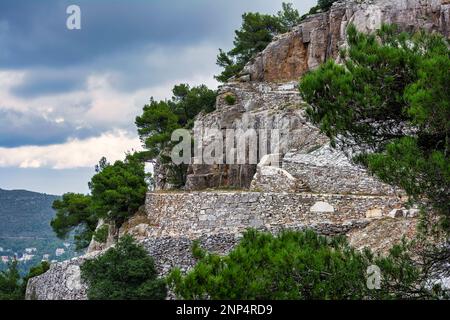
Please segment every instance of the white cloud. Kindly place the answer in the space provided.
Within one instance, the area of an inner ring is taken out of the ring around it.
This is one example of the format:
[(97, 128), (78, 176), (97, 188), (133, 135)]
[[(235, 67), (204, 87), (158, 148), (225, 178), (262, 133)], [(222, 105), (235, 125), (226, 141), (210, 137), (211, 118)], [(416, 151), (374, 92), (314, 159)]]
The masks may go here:
[(141, 144), (138, 138), (130, 135), (123, 131), (117, 130), (105, 133), (98, 137), (94, 137), (83, 140), (76, 139), (70, 140), (63, 144), (44, 146), (28, 146), (13, 148), (0, 148), (0, 167), (40, 168), (64, 169), (88, 167), (93, 167), (103, 155), (111, 162), (124, 159), (125, 151), (141, 150)]
[[(24, 146), (8, 148), (0, 148), (0, 167), (43, 168), (63, 169), (87, 167), (93, 167), (103, 155), (111, 161), (124, 158), (125, 151), (141, 148), (139, 138), (126, 133), (133, 129), (135, 116), (141, 113), (143, 105), (147, 103), (152, 95), (156, 100), (170, 98), (172, 87), (179, 83), (188, 83), (193, 86), (205, 84), (212, 88), (216, 87), (217, 83), (212, 76), (215, 71), (201, 63), (205, 56), (213, 55), (212, 49), (207, 47), (196, 48), (192, 47), (181, 53), (170, 53), (162, 49), (147, 55), (147, 59), (143, 64), (150, 69), (159, 61), (159, 68), (165, 69), (174, 64), (181, 68), (185, 66), (190, 68), (198, 66), (201, 71), (195, 73), (183, 72), (179, 75), (161, 81), (156, 85), (149, 86), (129, 91), (116, 90), (116, 82), (124, 75), (118, 70), (112, 70), (103, 73), (97, 72), (90, 73), (86, 79), (86, 89), (77, 91), (33, 97), (22, 97), (12, 94), (12, 88), (26, 81), (27, 71), (20, 71), (0, 70), (0, 109), (12, 110), (46, 119), (57, 124), (71, 124), (74, 129), (73, 136), (77, 134), (76, 130), (82, 130), (86, 128), (98, 128), (99, 132), (107, 132), (100, 135), (86, 139), (69, 138), (65, 143), (45, 146)], [(33, 132), (33, 123), (29, 123), (24, 129)], [(185, 58), (176, 60), (178, 55)]]
[[(129, 129), (133, 127), (135, 117), (140, 114), (144, 105), (149, 101), (150, 97), (157, 99), (171, 98), (171, 90), (174, 85), (180, 83), (188, 83), (192, 85), (205, 84), (214, 89), (218, 84), (212, 76), (218, 71), (215, 65), (215, 57), (217, 49), (206, 44), (196, 45), (177, 49), (162, 47), (145, 50), (134, 55), (117, 58), (112, 57), (98, 60), (98, 64), (104, 66), (99, 68), (84, 66), (85, 70), (80, 72), (76, 67), (59, 70), (52, 69), (6, 70), (0, 70), (0, 109), (11, 110), (57, 122), (63, 119), (66, 124), (80, 129), (87, 128), (99, 132), (115, 129)], [(66, 92), (58, 92), (32, 97), (21, 96), (14, 93), (14, 88), (27, 83), (27, 79), (36, 77), (36, 74), (56, 75), (59, 80), (65, 73), (68, 78), (83, 76), (84, 88)], [(126, 62), (126, 58), (136, 62), (130, 62), (133, 66), (129, 71)], [(126, 90), (120, 87), (124, 84), (132, 86)]]

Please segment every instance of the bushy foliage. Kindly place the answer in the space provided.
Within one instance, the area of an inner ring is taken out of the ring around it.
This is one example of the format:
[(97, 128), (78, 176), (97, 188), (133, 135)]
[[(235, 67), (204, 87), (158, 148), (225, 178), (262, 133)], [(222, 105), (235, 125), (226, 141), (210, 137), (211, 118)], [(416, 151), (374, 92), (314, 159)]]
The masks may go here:
[(98, 218), (92, 208), (92, 197), (89, 195), (70, 193), (65, 193), (61, 199), (55, 200), (52, 207), (56, 212), (56, 216), (51, 222), (51, 226), (58, 237), (63, 239), (67, 237), (72, 230), (76, 229), (75, 240), (75, 244), (78, 249), (86, 247), (89, 243), (98, 221)]
[(101, 243), (105, 243), (107, 240), (109, 231), (109, 227), (108, 225), (104, 225), (97, 229), (96, 229), (93, 235), (93, 239), (98, 242)]
[(22, 300), (23, 296), (21, 282), (21, 278), (18, 270), (17, 263), (19, 263), (15, 260), (8, 265), (8, 269), (5, 271), (0, 271), (0, 300)]
[(180, 126), (190, 128), (192, 127), (194, 118), (200, 113), (209, 113), (214, 111), (217, 94), (215, 90), (210, 89), (204, 85), (197, 86), (192, 88), (187, 84), (181, 84), (174, 86), (172, 91), (173, 95), (172, 100), (168, 102), (174, 114), (178, 116), (178, 122)]
[(132, 216), (145, 201), (145, 197), (148, 187), (146, 183), (146, 178), (144, 164), (136, 155), (129, 154), (124, 161), (117, 161), (112, 165), (107, 165), (99, 172), (93, 176), (89, 185), (91, 191), (93, 208), (99, 217), (103, 217), (115, 222), (118, 227), (129, 217)]
[(219, 54), (217, 58), (217, 64), (224, 69), (221, 74), (216, 76), (217, 81), (225, 82), (232, 77), (238, 74), (244, 67), (246, 63), (258, 53), (264, 50), (268, 44), (272, 41), (273, 37), (278, 34), (284, 33), (300, 22), (300, 16), (297, 10), (293, 8), (292, 4), (288, 3), (283, 3), (282, 10), (275, 15), (271, 15), (256, 13), (244, 13), (242, 16), (242, 25), (240, 29), (235, 31), (235, 36), (233, 44), (235, 46), (228, 53), (219, 48)]
[(406, 190), (413, 200), (425, 201), (441, 214), (441, 226), (449, 232), (450, 198), (450, 163), (449, 158), (450, 136), (450, 91), (448, 87), (450, 76), (449, 44), (442, 36), (420, 32), (413, 35), (399, 32), (395, 26), (384, 25), (377, 33), (368, 35), (357, 32), (354, 26), (348, 29), (349, 49), (342, 53), (343, 65), (329, 61), (303, 78), (300, 84), (301, 95), (312, 106), (307, 110), (310, 118), (314, 123), (319, 124), (322, 131), (346, 149), (350, 147), (357, 151), (364, 151), (356, 158), (386, 182), (399, 186)]
[[(172, 271), (168, 279), (175, 292), (180, 298), (189, 299), (340, 299), (386, 299), (435, 297), (435, 292), (427, 289), (420, 275), (420, 269), (414, 265), (403, 247), (397, 245), (388, 258), (377, 258), (368, 251), (361, 253), (351, 248), (343, 237), (328, 238), (318, 235), (311, 231), (299, 232), (284, 232), (277, 236), (250, 230), (245, 235), (237, 247), (224, 257), (202, 251), (196, 243), (193, 248), (194, 254), (199, 260), (194, 269), (184, 276), (177, 270)], [(377, 265), (381, 268), (382, 282), (379, 290), (370, 290), (367, 285), (367, 268), (371, 265)], [(398, 288), (401, 283), (402, 289)]]
[(21, 278), (18, 268), (18, 264), (17, 260), (13, 260), (8, 266), (7, 271), (0, 271), (0, 300), (23, 300), (25, 296), (26, 289), (29, 279), (40, 275), (44, 273), (49, 269), (50, 265), (48, 262), (44, 261), (37, 265), (31, 268), (27, 275), (25, 277)]
[(337, 1), (338, 0), (318, 0), (318, 6), (321, 10), (326, 11), (330, 9), (333, 3)]
[(191, 129), (195, 118), (200, 112), (207, 113), (214, 111), (217, 92), (209, 89), (203, 85), (191, 88), (188, 84), (175, 85), (172, 91), (173, 95), (172, 100), (156, 101), (151, 99), (150, 103), (144, 106), (142, 115), (138, 116), (135, 122), (138, 129), (138, 133), (143, 143), (146, 150), (140, 154), (143, 159), (148, 161), (158, 159), (160, 163), (164, 165), (169, 172), (169, 182), (176, 188), (184, 186), (186, 178), (186, 164), (177, 165), (173, 164), (170, 157), (170, 151), (175, 143), (171, 141), (172, 132), (177, 129), (184, 128)]
[(130, 236), (126, 236), (120, 240), (116, 246), (110, 249), (102, 255), (94, 259), (86, 261), (81, 267), (82, 277), (89, 285), (88, 293), (88, 298), (94, 300), (148, 300), (165, 299), (167, 293), (164, 280), (158, 279), (153, 260), (147, 253), (144, 248), (136, 244)]
[(225, 102), (229, 105), (234, 105), (236, 102), (236, 97), (234, 95), (228, 94), (230, 95), (226, 95), (225, 98)]
[(92, 178), (89, 184), (91, 191), (91, 195), (87, 195), (68, 193), (63, 195), (61, 199), (54, 202), (53, 207), (56, 211), (56, 217), (52, 220), (51, 225), (58, 237), (65, 238), (75, 229), (75, 239), (77, 248), (81, 249), (89, 245), (98, 223), (99, 218), (104, 218), (115, 223), (118, 227), (129, 217), (134, 214), (145, 201), (145, 195), (148, 189), (143, 161), (135, 154), (127, 154), (125, 161), (117, 161), (113, 164), (109, 164), (106, 159), (102, 159), (96, 168), (97, 172)]

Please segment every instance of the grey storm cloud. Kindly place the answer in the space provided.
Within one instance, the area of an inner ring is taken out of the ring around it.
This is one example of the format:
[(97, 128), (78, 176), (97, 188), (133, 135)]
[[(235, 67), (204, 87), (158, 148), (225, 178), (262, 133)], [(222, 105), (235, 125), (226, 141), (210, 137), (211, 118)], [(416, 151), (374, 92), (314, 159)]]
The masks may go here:
[(0, 20), (3, 24), (3, 41), (7, 44), (0, 63), (0, 67), (22, 67), (44, 65), (64, 66), (87, 62), (98, 55), (126, 50), (146, 44), (171, 45), (183, 45), (206, 41), (219, 45), (226, 45), (233, 38), (232, 30), (239, 25), (241, 12), (253, 10), (273, 11), (279, 4), (269, 0), (252, 1), (232, 0), (129, 0), (113, 1), (97, 0), (80, 0), (75, 2), (81, 7), (82, 17), (82, 30), (76, 31), (67, 30), (65, 25), (67, 16), (65, 10), (74, 1), (28, 0), (2, 0), (0, 4)]
[[(49, 96), (88, 90), (88, 78), (93, 75), (111, 75), (110, 84), (113, 90), (130, 94), (138, 90), (172, 84), (176, 80), (211, 77), (218, 71), (215, 61), (218, 48), (228, 49), (232, 45), (233, 31), (239, 27), (242, 13), (252, 11), (275, 13), (281, 6), (281, 0), (82, 0), (0, 0), (0, 70), (25, 72), (22, 81), (9, 89), (9, 94), (26, 101)], [(65, 121), (58, 123), (37, 113), (24, 113), (13, 111), (14, 105), (5, 110), (0, 104), (0, 146), (40, 145), (61, 143), (72, 137), (82, 138), (97, 135), (103, 130), (114, 129), (94, 122), (88, 123), (86, 129), (78, 129), (75, 109), (89, 109), (91, 101), (87, 101), (84, 107), (76, 103), (57, 106), (59, 114), (63, 114)], [(82, 30), (68, 30), (66, 26), (66, 7), (75, 3), (81, 7)], [(315, 4), (316, 0), (294, 0), (294, 4), (302, 13)], [(121, 128), (125, 127), (123, 116), (114, 126)], [(129, 118), (127, 130), (133, 130), (133, 117)], [(149, 99), (153, 92), (148, 92)]]
[(74, 91), (83, 89), (84, 85), (84, 80), (88, 71), (80, 68), (69, 68), (49, 69), (37, 68), (37, 69), (29, 69), (22, 83), (12, 88), (11, 92), (15, 95), (24, 98), (31, 98), (39, 96), (44, 96), (48, 94), (55, 94)]
[[(263, 0), (102, 0), (54, 1), (56, 0), (1, 0), (0, 5), (0, 37), (6, 46), (2, 46), (3, 56), (0, 60), (0, 67), (18, 67), (42, 65), (64, 66), (87, 62), (99, 55), (127, 50), (147, 44), (182, 46), (205, 41), (220, 46), (230, 45), (233, 37), (233, 30), (239, 26), (242, 13), (247, 11), (276, 12), (282, 1)], [(82, 17), (82, 30), (72, 31), (66, 29), (66, 7), (74, 2), (81, 7)], [(316, 0), (296, 0), (295, 5), (304, 13)]]
[(57, 119), (48, 119), (41, 115), (31, 114), (27, 114), (11, 110), (0, 110), (0, 147), (13, 147), (29, 145), (46, 145), (63, 143), (69, 138), (76, 138), (81, 139), (100, 134), (102, 128), (86, 128), (88, 127), (79, 128), (76, 124), (68, 122), (58, 122)]

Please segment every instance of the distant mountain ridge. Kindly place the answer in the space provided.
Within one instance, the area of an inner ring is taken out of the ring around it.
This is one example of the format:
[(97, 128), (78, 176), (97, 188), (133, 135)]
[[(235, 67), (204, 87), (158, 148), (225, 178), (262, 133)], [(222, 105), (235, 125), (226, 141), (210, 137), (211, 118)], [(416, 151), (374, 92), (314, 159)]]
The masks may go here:
[(55, 213), (51, 207), (54, 200), (60, 198), (57, 196), (22, 190), (8, 190), (0, 189), (0, 218), (2, 223), (0, 225), (0, 237), (12, 237), (16, 238), (23, 237), (55, 237), (49, 224)]
[[(60, 196), (46, 194), (24, 190), (5, 190), (0, 188), (0, 256), (4, 257), (10, 261), (15, 257), (20, 261), (21, 271), (25, 271), (31, 266), (39, 262), (43, 259), (54, 260), (66, 259), (73, 256), (73, 245), (71, 241), (65, 241), (58, 239), (51, 228), (50, 223), (55, 214), (51, 204)], [(65, 252), (61, 254), (57, 255), (55, 250), (59, 248), (63, 248)], [(5, 261), (0, 261), (0, 270), (6, 266)]]

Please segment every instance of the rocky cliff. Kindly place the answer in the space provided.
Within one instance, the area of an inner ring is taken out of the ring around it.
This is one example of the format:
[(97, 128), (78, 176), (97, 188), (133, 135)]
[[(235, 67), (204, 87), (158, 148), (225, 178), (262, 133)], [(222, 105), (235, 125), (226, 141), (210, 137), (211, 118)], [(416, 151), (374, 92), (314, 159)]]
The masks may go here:
[(349, 24), (354, 24), (360, 32), (371, 32), (376, 30), (384, 23), (396, 24), (404, 31), (412, 32), (420, 29), (432, 32), (438, 32), (450, 38), (450, 25), (449, 0), (363, 0), (361, 1), (341, 1), (334, 3), (330, 11), (313, 15), (308, 18), (291, 32), (278, 37), (261, 53), (250, 63), (246, 66), (241, 76), (241, 80), (262, 81), (274, 82), (296, 80), (306, 72), (315, 68), (328, 59), (337, 59), (340, 48), (346, 46), (346, 30)]
[[(302, 172), (305, 179), (302, 183), (307, 188), (324, 191), (322, 187), (310, 179), (309, 163), (304, 171), (299, 167), (303, 165), (297, 161), (294, 168), (291, 164), (297, 160), (307, 158), (295, 155), (307, 153), (315, 148), (326, 147), (327, 139), (307, 122), (303, 109), (304, 105), (297, 90), (297, 82), (304, 73), (315, 68), (328, 59), (338, 59), (340, 49), (346, 47), (346, 31), (349, 24), (354, 24), (359, 31), (370, 32), (377, 30), (383, 23), (393, 23), (398, 25), (401, 30), (412, 32), (421, 29), (431, 32), (438, 32), (450, 38), (450, 0), (367, 0), (365, 1), (346, 1), (336, 2), (328, 12), (315, 14), (307, 18), (290, 32), (276, 37), (265, 50), (248, 63), (238, 78), (219, 88), (216, 111), (198, 119), (196, 125), (222, 130), (225, 138), (226, 129), (280, 130), (281, 138), (280, 157), (290, 154), (285, 161), (297, 176)], [(212, 166), (194, 165), (190, 167), (186, 189), (191, 190), (219, 187), (249, 188), (257, 168), (255, 164), (231, 165), (218, 165)], [(329, 160), (326, 169), (334, 171), (335, 178), (345, 178), (352, 172), (366, 180), (358, 169), (339, 165), (333, 170), (332, 160), (340, 157), (329, 153)], [(228, 95), (236, 96), (236, 103), (230, 106), (224, 98)], [(335, 172), (344, 170), (348, 174), (340, 174)], [(346, 191), (352, 190), (347, 183)], [(368, 188), (357, 188), (360, 192)], [(317, 174), (320, 166), (315, 166)], [(157, 189), (165, 189), (161, 186)]]
[[(146, 202), (146, 210), (132, 218), (117, 231), (110, 230), (117, 235), (131, 234), (140, 241), (155, 259), (159, 272), (164, 275), (175, 265), (187, 271), (195, 262), (190, 250), (191, 241), (199, 239), (204, 248), (220, 253), (226, 253), (236, 244), (244, 230), (249, 227), (276, 232), (286, 228), (298, 230), (310, 227), (325, 235), (347, 234), (351, 243), (358, 248), (369, 246), (382, 253), (403, 235), (412, 236), (415, 230), (417, 209), (405, 209), (405, 198), (402, 192), (382, 183), (354, 164), (343, 154), (330, 148), (327, 138), (305, 118), (305, 103), (301, 100), (296, 83), (299, 77), (329, 58), (337, 58), (340, 47), (345, 46), (346, 27), (353, 22), (360, 31), (373, 31), (385, 22), (398, 24), (402, 29), (409, 31), (422, 28), (450, 36), (449, 0), (376, 0), (336, 2), (330, 11), (311, 16), (291, 32), (277, 37), (266, 49), (247, 65), (239, 78), (221, 87), (217, 101), (216, 111), (198, 117), (193, 131), (200, 131), (206, 128), (215, 129), (225, 138), (229, 129), (254, 130), (260, 132), (277, 130), (279, 147), (275, 152), (268, 152), (259, 157), (257, 163), (231, 164), (220, 160), (213, 164), (192, 164), (189, 169), (185, 192), (165, 192), (164, 170), (158, 170), (158, 192), (149, 193)], [(94, 243), (90, 255), (50, 266), (49, 272), (30, 280), (27, 290), (27, 299), (86, 299), (86, 285), (81, 281), (79, 267), (83, 261), (101, 253), (104, 247)], [(206, 133), (201, 140), (205, 143), (214, 138)], [(251, 143), (259, 145), (258, 152), (262, 149), (259, 138)], [(219, 186), (229, 189), (220, 191)], [(226, 99), (231, 94), (235, 99)]]

